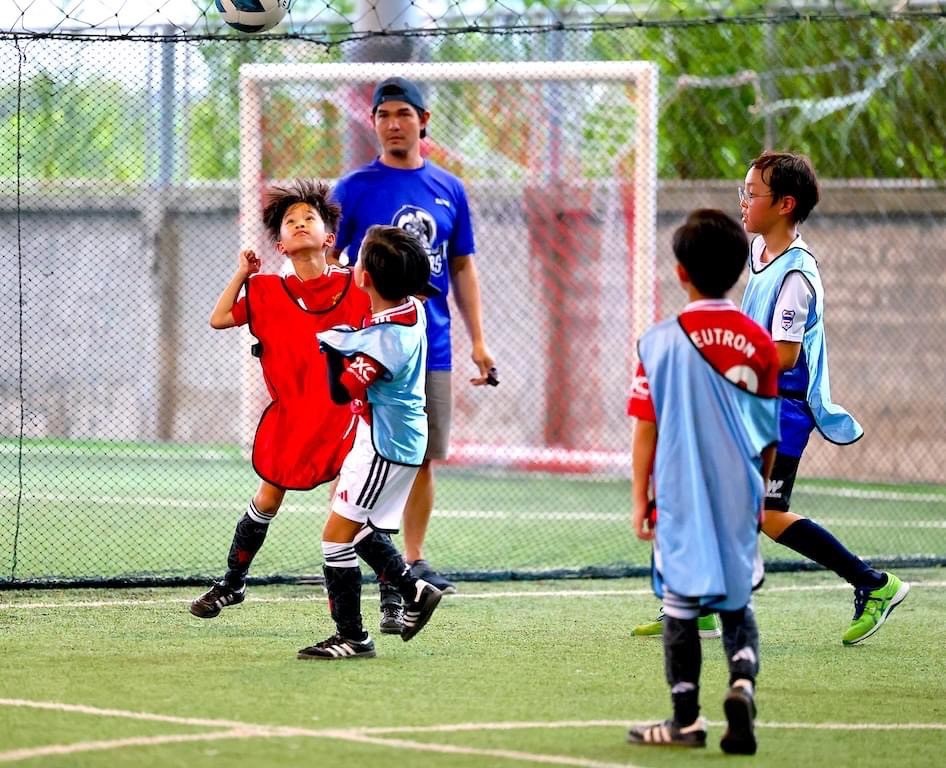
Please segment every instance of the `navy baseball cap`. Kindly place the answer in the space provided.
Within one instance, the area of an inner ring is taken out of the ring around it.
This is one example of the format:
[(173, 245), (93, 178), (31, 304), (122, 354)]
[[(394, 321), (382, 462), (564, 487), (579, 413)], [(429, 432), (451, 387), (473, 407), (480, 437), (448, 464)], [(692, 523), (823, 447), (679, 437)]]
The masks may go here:
[[(391, 77), (379, 83), (375, 88), (372, 100), (372, 113), (373, 115), (381, 104), (390, 101), (401, 101), (409, 104), (420, 112), (426, 112), (425, 101), (418, 87), (410, 81), (401, 77)], [(423, 139), (426, 134), (426, 129), (422, 127), (420, 135)]]

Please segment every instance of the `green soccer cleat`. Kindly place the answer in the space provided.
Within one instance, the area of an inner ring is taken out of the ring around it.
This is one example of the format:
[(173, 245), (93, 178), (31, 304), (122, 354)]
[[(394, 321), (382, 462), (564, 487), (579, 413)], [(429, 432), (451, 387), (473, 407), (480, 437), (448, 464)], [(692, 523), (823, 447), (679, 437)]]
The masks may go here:
[(699, 617), (697, 623), (701, 639), (711, 639), (720, 638), (722, 634), (718, 617), (716, 614), (709, 614), (711, 615)]
[[(711, 614), (707, 616), (702, 616), (698, 618), (698, 628), (701, 639), (708, 639), (719, 638), (721, 635), (721, 631), (718, 618), (716, 614)], [(650, 622), (635, 626), (631, 632), (631, 636), (642, 637), (662, 636), (663, 620), (664, 616), (663, 609), (661, 608), (655, 621)]]
[(864, 589), (855, 590), (854, 606), (855, 610), (852, 622), (842, 638), (843, 645), (853, 645), (862, 641), (874, 634), (885, 622), (894, 608), (906, 598), (910, 588), (909, 584), (902, 582), (897, 576), (887, 572), (888, 582), (881, 588), (871, 591)]
[(663, 624), (662, 619), (663, 615), (661, 613), (657, 620), (641, 624), (634, 627), (631, 631), (631, 636), (642, 637), (661, 636)]

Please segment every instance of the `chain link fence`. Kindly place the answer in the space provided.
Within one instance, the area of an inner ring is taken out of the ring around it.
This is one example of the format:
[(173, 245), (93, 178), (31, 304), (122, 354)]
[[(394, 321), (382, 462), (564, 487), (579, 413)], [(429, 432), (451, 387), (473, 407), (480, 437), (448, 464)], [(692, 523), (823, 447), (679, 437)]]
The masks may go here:
[[(37, 3), (0, 23), (0, 143), (0, 251), (7, 275), (0, 285), (0, 585), (189, 581), (220, 572), (232, 530), (257, 482), (245, 454), (255, 420), (238, 417), (254, 387), (247, 333), (209, 329), (208, 313), (235, 266), (240, 240), (240, 211), (240, 64), (388, 62), (393, 75), (401, 62), (484, 62), (478, 83), (425, 83), (432, 111), (428, 157), (464, 178), (473, 209), (487, 338), (503, 377), (495, 391), (469, 388), (469, 344), (461, 321), (454, 323), (455, 411), (451, 457), (441, 470), (428, 550), (439, 569), (465, 578), (643, 572), (650, 551), (632, 538), (627, 521), (630, 423), (624, 412), (634, 356), (635, 311), (662, 319), (683, 305), (672, 271), (669, 234), (691, 208), (710, 206), (738, 213), (737, 187), (751, 158), (767, 147), (803, 151), (812, 158), (822, 184), (822, 201), (803, 229), (824, 273), (833, 392), (866, 426), (866, 439), (842, 449), (814, 437), (801, 467), (797, 511), (827, 523), (854, 551), (876, 562), (946, 563), (946, 441), (940, 425), (946, 409), (946, 183), (946, 17), (940, 3), (818, 3), (694, 3), (558, 10), (524, 6), (516, 13), (493, 6), (410, 6), (419, 17), (366, 31), (363, 10), (297, 1), (285, 22), (266, 35), (241, 35), (221, 25), (212, 3), (159, 3), (159, 13), (128, 20), (82, 7), (57, 17)], [(345, 81), (274, 87), (267, 93), (261, 124), (263, 182), (310, 175), (333, 180), (375, 152), (363, 87)], [(499, 82), (488, 62), (649, 61), (659, 71), (657, 153), (635, 143), (635, 84)], [(257, 578), (294, 579), (317, 572), (326, 490), (291, 495), (253, 569)], [(655, 164), (655, 238), (649, 245), (632, 236), (642, 191), (630, 182), (641, 162)], [(802, 567), (790, 551), (766, 543), (765, 557), (773, 567)], [(647, 244), (654, 257), (643, 271), (638, 250)]]

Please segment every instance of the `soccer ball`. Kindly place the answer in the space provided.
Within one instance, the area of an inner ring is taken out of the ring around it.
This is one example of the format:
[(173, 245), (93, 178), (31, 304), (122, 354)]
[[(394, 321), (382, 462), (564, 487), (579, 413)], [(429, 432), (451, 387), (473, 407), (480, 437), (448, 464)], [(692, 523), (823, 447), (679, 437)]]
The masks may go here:
[(281, 22), (289, 9), (292, 0), (215, 0), (216, 9), (220, 12), (225, 22), (230, 26), (242, 32), (253, 33), (263, 32), (272, 28)]

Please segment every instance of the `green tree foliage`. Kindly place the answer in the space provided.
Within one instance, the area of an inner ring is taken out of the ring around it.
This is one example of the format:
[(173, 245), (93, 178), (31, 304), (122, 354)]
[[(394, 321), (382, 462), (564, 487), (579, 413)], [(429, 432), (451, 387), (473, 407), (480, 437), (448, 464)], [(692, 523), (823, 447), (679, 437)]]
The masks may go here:
[[(2, 119), (0, 126), (0, 144), (11, 149), (16, 146), (17, 127), (19, 131), (20, 174), (26, 177), (46, 179), (107, 179), (117, 181), (139, 180), (144, 176), (147, 127), (142, 94), (131, 92), (118, 83), (109, 81), (81, 82), (41, 73), (24, 81), (19, 95), (20, 111), (16, 113), (17, 89), (11, 85), (0, 92)], [(11, 178), (16, 172), (16, 152), (4, 150), (0, 155), (0, 175)]]
[[(662, 13), (659, 26), (646, 16), (596, 16), (593, 31), (496, 34), (484, 30), (443, 35), (417, 44), (432, 61), (539, 60), (553, 58), (654, 61), (660, 69), (659, 174), (662, 178), (732, 178), (741, 174), (748, 159), (767, 146), (808, 152), (822, 177), (946, 179), (946, 29), (941, 19), (905, 17), (773, 18), (773, 11), (755, 0), (726, 2), (718, 23), (706, 23), (706, 4), (653, 4)], [(303, 40), (227, 33), (226, 39), (202, 40), (188, 72), (177, 74), (173, 115), (159, 114), (154, 83), (131, 84), (107, 74), (93, 81), (46, 69), (0, 91), (0, 174), (9, 177), (16, 173), (16, 132), (19, 125), (21, 174), (31, 177), (143, 180), (154, 174), (157, 126), (165, 119), (173, 122), (177, 177), (216, 180), (236, 178), (239, 167), (239, 70), (241, 63), (337, 61), (349, 57), (349, 48), (320, 42), (338, 34), (353, 11), (352, 0), (332, 4), (337, 21), (323, 36), (305, 33)], [(265, 174), (277, 178), (308, 174), (335, 176), (343, 170), (338, 143), (348, 117), (310, 86), (268, 88), (263, 134)], [(438, 120), (450, 119), (459, 159), (478, 159), (485, 153), (506, 159), (509, 167), (525, 167), (532, 144), (528, 113), (517, 109), (517, 83), (496, 87), (495, 98), (475, 97), (461, 86), (441, 87)], [(614, 174), (613, 158), (627, 150), (634, 117), (628, 104), (593, 104), (576, 111), (583, 172), (596, 177)], [(565, 0), (543, 0), (551, 18), (568, 16), (575, 9)], [(316, 15), (324, 0), (297, 0), (293, 11), (306, 18)], [(703, 21), (694, 23), (695, 8)]]
[(251, 39), (235, 39), (231, 41), (207, 42), (198, 49), (208, 68), (209, 78), (204, 94), (192, 102), (185, 116), (188, 165), (189, 175), (196, 179), (217, 180), (236, 178), (239, 165), (239, 68), (241, 64), (259, 61), (279, 61), (280, 59), (270, 43), (262, 44)]
[[(291, 62), (295, 63), (337, 61), (341, 56), (341, 50), (315, 42), (291, 43), (275, 38), (235, 34), (228, 39), (205, 43), (198, 49), (209, 70), (209, 83), (203, 95), (192, 103), (186, 117), (189, 173), (192, 178), (215, 180), (236, 178), (239, 170), (239, 69), (243, 63)], [(311, 89), (295, 86), (274, 89), (268, 96), (262, 129), (264, 149), (264, 175), (280, 179), (313, 174), (329, 176), (339, 173), (339, 153), (330, 144), (340, 117), (336, 106), (323, 100)], [(292, 12), (305, 19), (325, 4), (319, 0), (295, 0)], [(353, 6), (351, 0), (332, 3), (336, 11), (343, 17), (351, 13)]]
[(594, 59), (636, 58), (656, 61), (661, 71), (660, 176), (666, 178), (725, 178), (740, 174), (747, 161), (765, 147), (794, 149), (808, 153), (823, 176), (854, 178), (943, 178), (946, 173), (946, 130), (938, 106), (946, 102), (946, 25), (929, 21), (895, 21), (867, 18), (839, 21), (788, 20), (777, 24), (724, 24), (597, 31), (591, 45)]

